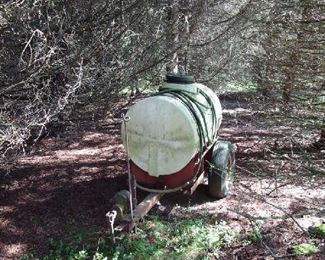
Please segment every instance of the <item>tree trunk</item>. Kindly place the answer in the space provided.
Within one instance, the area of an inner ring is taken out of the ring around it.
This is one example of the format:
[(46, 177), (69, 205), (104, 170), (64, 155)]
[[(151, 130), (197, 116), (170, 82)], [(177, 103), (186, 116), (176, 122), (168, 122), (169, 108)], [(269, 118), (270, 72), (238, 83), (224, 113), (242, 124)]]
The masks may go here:
[(321, 129), (320, 137), (319, 142), (325, 143), (325, 127)]
[(188, 53), (190, 37), (190, 27), (189, 23), (190, 9), (189, 1), (185, 0), (180, 0), (179, 6), (179, 10), (180, 10), (182, 15), (178, 26), (179, 40), (180, 48), (178, 54), (178, 67), (179, 73), (184, 75), (188, 73), (189, 68), (188, 67)]
[(166, 25), (167, 26), (166, 31), (167, 35), (166, 36), (166, 44), (167, 52), (171, 52), (170, 57), (168, 63), (167, 61), (166, 70), (167, 74), (177, 74), (179, 73), (178, 66), (178, 60), (177, 47), (179, 42), (178, 25), (178, 13), (179, 5), (178, 1), (170, 0), (168, 0), (168, 13)]
[(296, 77), (295, 72), (296, 74), (297, 63), (299, 59), (297, 51), (298, 52), (297, 48), (293, 48), (293, 49), (288, 60), (289, 65), (286, 71), (286, 80), (283, 87), (282, 98), (286, 105), (291, 101), (291, 95), (295, 85), (295, 81)]

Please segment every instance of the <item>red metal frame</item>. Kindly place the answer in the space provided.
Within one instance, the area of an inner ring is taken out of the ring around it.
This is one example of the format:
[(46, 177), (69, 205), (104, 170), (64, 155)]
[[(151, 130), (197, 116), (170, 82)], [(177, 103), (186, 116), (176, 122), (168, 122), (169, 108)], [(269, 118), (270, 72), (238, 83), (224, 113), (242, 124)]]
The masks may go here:
[[(144, 187), (148, 189), (153, 189), (162, 190), (171, 189), (179, 187), (192, 180), (195, 179), (196, 175), (198, 176), (204, 171), (205, 163), (206, 161), (210, 161), (212, 154), (212, 145), (203, 153), (203, 162), (200, 164), (198, 159), (199, 155), (194, 156), (192, 160), (182, 169), (179, 171), (169, 175), (161, 176), (157, 177), (151, 176), (147, 172), (143, 170), (139, 167), (132, 161), (130, 161), (131, 172), (135, 177), (137, 183)], [(197, 168), (201, 166), (200, 170)]]

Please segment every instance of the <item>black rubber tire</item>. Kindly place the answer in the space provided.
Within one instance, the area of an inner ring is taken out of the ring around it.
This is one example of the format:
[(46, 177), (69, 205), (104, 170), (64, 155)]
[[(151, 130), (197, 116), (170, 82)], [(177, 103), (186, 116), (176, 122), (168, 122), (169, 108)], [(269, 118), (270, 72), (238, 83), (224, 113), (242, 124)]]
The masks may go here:
[(169, 74), (171, 75), (166, 75), (166, 82), (168, 83), (185, 84), (190, 84), (194, 83), (194, 78), (192, 76), (186, 75), (173, 75)]
[(211, 165), (208, 171), (208, 189), (210, 196), (218, 199), (223, 198), (227, 196), (232, 186), (235, 172), (235, 156), (234, 149), (233, 145), (229, 142), (223, 141), (218, 141), (214, 146), (212, 154), (212, 158), (210, 163)]

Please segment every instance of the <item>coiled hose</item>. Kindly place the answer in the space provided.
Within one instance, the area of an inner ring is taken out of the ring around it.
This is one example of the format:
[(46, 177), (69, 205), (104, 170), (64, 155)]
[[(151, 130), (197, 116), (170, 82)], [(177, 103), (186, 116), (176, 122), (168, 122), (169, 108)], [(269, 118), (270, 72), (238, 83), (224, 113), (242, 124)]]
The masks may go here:
[[(185, 90), (173, 89), (167, 88), (161, 90), (151, 96), (163, 96), (174, 97), (180, 101), (186, 106), (188, 110), (192, 115), (195, 121), (197, 126), (197, 130), (199, 138), (199, 164), (196, 172), (193, 178), (194, 180), (200, 171), (202, 166), (203, 156), (205, 146), (204, 141), (206, 136), (208, 139), (208, 143), (206, 147), (215, 142), (217, 136), (216, 113), (214, 105), (212, 100), (210, 96), (208, 96), (204, 91), (198, 90), (201, 95), (207, 100), (208, 106), (204, 105), (193, 97), (193, 93)], [(204, 111), (209, 109), (212, 113), (213, 129), (212, 128), (213, 134), (212, 138), (209, 137), (208, 126), (204, 115)], [(197, 112), (198, 110), (203, 120), (201, 121)]]

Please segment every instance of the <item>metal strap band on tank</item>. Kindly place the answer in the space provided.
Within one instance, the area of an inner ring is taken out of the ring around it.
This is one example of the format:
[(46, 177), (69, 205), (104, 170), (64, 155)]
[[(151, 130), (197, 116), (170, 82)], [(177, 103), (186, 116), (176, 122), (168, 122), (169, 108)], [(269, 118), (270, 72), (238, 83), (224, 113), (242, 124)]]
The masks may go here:
[(182, 189), (183, 189), (189, 185), (190, 185), (193, 180), (192, 178), (191, 180), (187, 182), (181, 186), (175, 188), (169, 189), (165, 189), (161, 190), (159, 189), (153, 189), (147, 188), (137, 183), (136, 182), (136, 186), (142, 190), (149, 192), (160, 193), (170, 193), (178, 191)]

